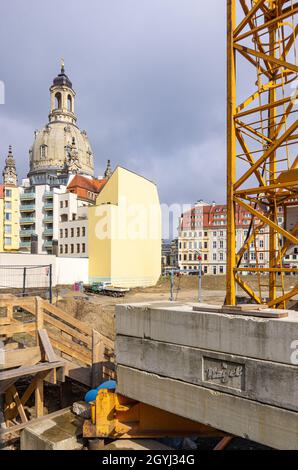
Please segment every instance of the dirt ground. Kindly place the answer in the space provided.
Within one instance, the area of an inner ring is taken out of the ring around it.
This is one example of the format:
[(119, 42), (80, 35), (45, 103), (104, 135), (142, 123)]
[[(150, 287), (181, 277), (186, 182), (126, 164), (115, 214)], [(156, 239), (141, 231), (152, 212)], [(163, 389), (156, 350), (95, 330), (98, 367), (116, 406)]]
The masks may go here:
[[(84, 294), (72, 291), (68, 288), (57, 288), (54, 292), (54, 301), (56, 300), (58, 306), (76, 318), (87, 323), (101, 333), (111, 339), (115, 338), (115, 305), (125, 303), (133, 303), (157, 301), (166, 301), (170, 300), (170, 281), (169, 277), (164, 277), (159, 280), (156, 286), (148, 288), (141, 288), (133, 289), (123, 298), (113, 298), (108, 296), (89, 294)], [(204, 276), (202, 282), (202, 301), (207, 303), (218, 304), (223, 304), (225, 299), (226, 280), (225, 276)], [(198, 277), (192, 276), (175, 277), (174, 288), (174, 300), (181, 302), (198, 302)], [(285, 283), (286, 290), (290, 290), (295, 285), (296, 279), (292, 277), (287, 277)], [(256, 277), (251, 276), (245, 280), (252, 286), (256, 288), (258, 282)], [(264, 284), (269, 281), (264, 278), (261, 283)], [(245, 295), (239, 288), (239, 295)]]

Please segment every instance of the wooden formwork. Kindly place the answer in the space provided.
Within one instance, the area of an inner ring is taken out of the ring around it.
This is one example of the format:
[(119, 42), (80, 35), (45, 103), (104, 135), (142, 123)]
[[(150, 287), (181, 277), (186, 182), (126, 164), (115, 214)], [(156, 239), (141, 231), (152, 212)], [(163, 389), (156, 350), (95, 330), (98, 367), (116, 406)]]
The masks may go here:
[[(66, 375), (87, 386), (97, 385), (106, 378), (113, 377), (113, 342), (94, 330), (89, 326), (67, 314), (60, 309), (38, 297), (26, 298), (19, 298), (7, 295), (1, 295), (0, 303), (0, 394), (2, 405), (2, 434), (14, 430), (10, 426), (25, 427), (29, 420), (24, 407), (33, 394), (35, 395), (35, 418), (39, 419), (43, 416), (44, 402), (44, 381), (52, 383), (63, 382)], [(18, 380), (25, 377), (30, 377), (29, 384), (21, 397), (17, 387)]]

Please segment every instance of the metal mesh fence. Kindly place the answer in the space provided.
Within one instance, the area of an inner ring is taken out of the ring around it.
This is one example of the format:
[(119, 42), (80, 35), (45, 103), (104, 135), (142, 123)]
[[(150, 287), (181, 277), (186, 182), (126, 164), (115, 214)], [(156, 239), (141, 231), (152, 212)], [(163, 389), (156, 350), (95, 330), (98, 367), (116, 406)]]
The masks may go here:
[(47, 298), (51, 301), (52, 299), (52, 265), (24, 266), (4, 266), (0, 266), (0, 293), (8, 292), (17, 295), (24, 296), (33, 295), (31, 296), (38, 295)]

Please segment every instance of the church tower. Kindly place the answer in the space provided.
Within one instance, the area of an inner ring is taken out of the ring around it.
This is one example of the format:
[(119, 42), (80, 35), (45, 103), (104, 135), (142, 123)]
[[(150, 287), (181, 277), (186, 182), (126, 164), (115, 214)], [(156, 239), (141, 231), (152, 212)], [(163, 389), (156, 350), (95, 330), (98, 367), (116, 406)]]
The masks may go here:
[(15, 162), (12, 151), (12, 147), (10, 145), (7, 157), (5, 161), (5, 166), (3, 172), (3, 181), (4, 185), (8, 185), (17, 186), (17, 174)]
[(62, 59), (60, 73), (54, 78), (53, 83), (50, 88), (50, 110), (48, 118), (48, 122), (43, 129), (35, 132), (35, 140), (29, 152), (30, 156), (30, 170), (28, 176), (32, 185), (38, 185), (47, 184), (51, 186), (67, 185), (70, 175), (77, 174), (93, 177), (94, 173), (94, 159), (91, 147), (86, 131), (81, 131), (77, 125), (77, 117), (75, 113), (75, 99), (76, 95), (72, 83), (66, 74), (64, 62)]

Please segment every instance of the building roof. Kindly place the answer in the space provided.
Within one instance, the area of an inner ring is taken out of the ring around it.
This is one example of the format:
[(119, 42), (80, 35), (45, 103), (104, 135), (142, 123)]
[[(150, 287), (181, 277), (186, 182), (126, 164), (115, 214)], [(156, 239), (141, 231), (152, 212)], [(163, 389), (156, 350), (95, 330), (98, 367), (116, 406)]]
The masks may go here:
[(94, 178), (92, 179), (77, 174), (71, 181), (67, 187), (67, 190), (71, 190), (79, 187), (80, 188), (87, 190), (94, 193), (99, 193), (105, 185), (108, 180), (107, 179), (103, 179), (99, 180)]

